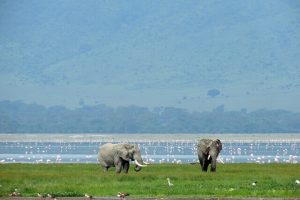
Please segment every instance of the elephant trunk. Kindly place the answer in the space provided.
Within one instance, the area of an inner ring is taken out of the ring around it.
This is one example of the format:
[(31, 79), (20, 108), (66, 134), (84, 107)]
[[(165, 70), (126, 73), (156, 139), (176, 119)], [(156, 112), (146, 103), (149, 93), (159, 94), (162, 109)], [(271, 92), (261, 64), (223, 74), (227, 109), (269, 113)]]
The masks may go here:
[(138, 156), (134, 159), (135, 161), (135, 163), (136, 165), (134, 169), (137, 173), (139, 171), (143, 168), (141, 167), (145, 167), (148, 165), (144, 165), (144, 163), (141, 157), (142, 156)]
[(136, 172), (139, 172), (142, 168), (137, 165), (136, 165), (134, 169)]
[(217, 157), (216, 156), (212, 156), (211, 159), (211, 172), (216, 172), (216, 163)]

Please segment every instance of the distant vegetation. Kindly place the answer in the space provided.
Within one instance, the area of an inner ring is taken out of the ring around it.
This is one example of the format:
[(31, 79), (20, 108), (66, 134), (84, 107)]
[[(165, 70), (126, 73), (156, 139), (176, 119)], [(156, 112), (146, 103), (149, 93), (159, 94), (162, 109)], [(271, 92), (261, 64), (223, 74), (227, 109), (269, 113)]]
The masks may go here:
[(20, 102), (0, 101), (0, 132), (3, 133), (277, 133), (300, 132), (300, 114), (282, 110), (260, 110), (249, 112), (245, 109), (240, 111), (225, 111), (223, 107), (217, 108), (210, 112), (190, 112), (184, 109), (169, 107), (159, 107), (151, 109), (144, 107), (133, 106), (112, 108), (105, 105), (88, 106), (84, 106), (74, 109), (69, 109), (62, 106), (46, 107), (35, 104), (27, 104)]
[(208, 91), (207, 94), (207, 95), (211, 97), (215, 97), (219, 95), (220, 95), (220, 91), (217, 89), (212, 89)]
[[(2, 186), (0, 190), (0, 196), (6, 197), (16, 189), (24, 196), (32, 196), (37, 197), (38, 192), (44, 195), (49, 193), (58, 197), (67, 196), (79, 196), (83, 197), (85, 193), (95, 196), (105, 196), (116, 197), (118, 192), (128, 192), (132, 198), (153, 197), (186, 197), (208, 198), (218, 199), (217, 197), (251, 197), (250, 199), (257, 199), (260, 197), (296, 198), (300, 196), (299, 185), (295, 183), (295, 179), (299, 179), (300, 169), (299, 165), (295, 164), (231, 164), (219, 165), (217, 173), (206, 173), (200, 172), (198, 165), (182, 164), (184, 165), (164, 164), (160, 165), (156, 164), (150, 166), (137, 173), (131, 167), (128, 174), (123, 174), (116, 175), (113, 169), (109, 170), (108, 173), (103, 173), (98, 164), (40, 164), (36, 165), (28, 164), (2, 164), (0, 167), (0, 182)], [(166, 179), (169, 178), (173, 186), (169, 187)], [(255, 187), (251, 184), (257, 180)]]

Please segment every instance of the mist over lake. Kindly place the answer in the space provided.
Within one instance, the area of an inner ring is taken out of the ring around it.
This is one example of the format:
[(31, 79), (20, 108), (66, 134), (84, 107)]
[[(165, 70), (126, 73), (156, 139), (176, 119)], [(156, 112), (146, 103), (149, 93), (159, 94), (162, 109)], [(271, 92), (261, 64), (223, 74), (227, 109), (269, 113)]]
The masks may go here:
[(223, 149), (218, 157), (225, 163), (300, 163), (299, 155), (300, 151), (300, 134), (0, 134), (0, 163), (97, 163), (97, 155), (99, 150), (99, 146), (108, 142), (115, 143), (134, 143), (139, 145), (144, 160), (151, 163), (169, 163), (180, 164), (197, 162), (198, 159), (196, 149), (197, 140), (203, 138), (219, 138), (223, 144)]

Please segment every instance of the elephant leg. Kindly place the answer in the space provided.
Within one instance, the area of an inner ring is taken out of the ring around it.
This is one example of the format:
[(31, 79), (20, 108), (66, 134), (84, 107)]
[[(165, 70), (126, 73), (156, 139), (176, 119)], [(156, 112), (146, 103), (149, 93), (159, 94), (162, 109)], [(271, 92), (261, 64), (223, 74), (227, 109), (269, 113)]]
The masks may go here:
[(202, 171), (206, 171), (207, 173), (209, 163), (209, 159), (208, 161), (207, 158), (204, 158), (203, 160)]
[(211, 164), (211, 172), (216, 172), (216, 167), (213, 167)]
[(211, 172), (216, 172), (216, 158), (212, 160), (211, 165)]
[(124, 172), (127, 173), (128, 173), (129, 167), (129, 162), (128, 161), (124, 161), (122, 165), (123, 169)]
[(107, 172), (109, 167), (106, 163), (107, 162), (101, 161), (100, 164), (101, 167), (104, 172)]
[(107, 166), (102, 165), (102, 170), (105, 172), (107, 172), (109, 167)]
[(115, 161), (115, 167), (116, 169), (115, 168), (116, 173), (120, 173), (122, 169), (122, 162), (121, 161), (117, 161), (116, 163)]
[(200, 155), (198, 155), (198, 157), (200, 165), (201, 170), (203, 170), (203, 157)]

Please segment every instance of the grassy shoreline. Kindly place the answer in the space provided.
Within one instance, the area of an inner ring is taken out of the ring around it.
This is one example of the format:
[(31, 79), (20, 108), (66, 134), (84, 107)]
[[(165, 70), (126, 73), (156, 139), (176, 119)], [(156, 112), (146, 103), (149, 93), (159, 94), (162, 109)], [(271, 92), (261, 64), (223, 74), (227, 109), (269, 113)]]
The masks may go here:
[[(160, 165), (156, 164), (149, 166), (138, 173), (134, 172), (132, 166), (128, 174), (116, 174), (112, 168), (108, 173), (103, 173), (98, 164), (0, 164), (0, 196), (3, 197), (7, 196), (17, 188), (23, 196), (35, 196), (39, 193), (47, 194), (51, 193), (57, 196), (82, 196), (86, 193), (96, 196), (116, 196), (117, 192), (122, 191), (130, 193), (130, 197), (205, 197), (272, 197), (289, 198), (300, 197), (300, 186), (295, 183), (296, 179), (300, 180), (300, 164), (250, 164), (231, 164), (219, 165), (216, 173), (206, 173), (200, 172), (198, 165), (193, 165), (185, 164), (181, 165), (165, 164)], [(169, 187), (166, 178), (169, 177), (174, 186)], [(251, 186), (253, 181), (257, 181), (257, 186)]]

